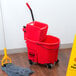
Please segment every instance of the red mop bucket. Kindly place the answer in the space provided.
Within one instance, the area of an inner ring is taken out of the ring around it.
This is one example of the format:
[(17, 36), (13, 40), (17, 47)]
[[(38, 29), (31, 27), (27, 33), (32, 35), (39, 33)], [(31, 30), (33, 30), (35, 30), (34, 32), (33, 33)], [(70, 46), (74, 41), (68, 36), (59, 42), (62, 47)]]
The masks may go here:
[(60, 42), (59, 38), (53, 36), (47, 35), (47, 37), (45, 41), (41, 42), (39, 42), (28, 39), (26, 41), (28, 51), (28, 55), (29, 59), (30, 60), (34, 62), (36, 62), (42, 64), (54, 64), (54, 62), (57, 62), (58, 58), (58, 51)]
[(51, 65), (50, 64), (58, 63), (58, 52), (60, 41), (60, 39), (56, 37), (48, 35), (46, 35), (48, 27), (48, 25), (40, 22), (34, 21), (34, 17), (32, 11), (32, 10), (29, 5), (27, 2), (26, 4), (30, 10), (32, 17), (33, 22), (28, 23), (25, 28), (25, 25), (23, 29), (24, 33), (24, 38), (26, 41), (28, 52), (28, 57), (30, 64), (34, 64), (32, 63), (34, 62), (42, 64), (47, 64), (48, 68), (51, 68)]

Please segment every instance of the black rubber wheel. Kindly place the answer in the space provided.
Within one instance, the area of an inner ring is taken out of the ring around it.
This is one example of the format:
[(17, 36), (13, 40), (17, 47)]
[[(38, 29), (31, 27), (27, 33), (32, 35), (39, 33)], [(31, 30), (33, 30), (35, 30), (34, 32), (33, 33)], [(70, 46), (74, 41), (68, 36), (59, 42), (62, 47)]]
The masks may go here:
[(29, 60), (29, 64), (33, 65), (33, 64), (32, 60)]
[(59, 59), (54, 63), (57, 64), (59, 63)]
[(47, 64), (47, 68), (50, 69), (52, 68), (52, 64)]

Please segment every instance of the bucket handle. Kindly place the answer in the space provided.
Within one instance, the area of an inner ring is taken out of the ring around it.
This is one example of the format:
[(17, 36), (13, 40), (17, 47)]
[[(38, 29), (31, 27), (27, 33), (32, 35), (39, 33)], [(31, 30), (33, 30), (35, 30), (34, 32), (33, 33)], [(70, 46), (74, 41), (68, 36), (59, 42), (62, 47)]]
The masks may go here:
[(29, 4), (27, 2), (26, 4), (30, 11), (31, 12), (32, 20), (35, 21), (34, 17), (33, 12)]
[(59, 47), (55, 49), (49, 49), (40, 44), (36, 43), (38, 45), (44, 48), (44, 49), (51, 50), (55, 50), (59, 49)]

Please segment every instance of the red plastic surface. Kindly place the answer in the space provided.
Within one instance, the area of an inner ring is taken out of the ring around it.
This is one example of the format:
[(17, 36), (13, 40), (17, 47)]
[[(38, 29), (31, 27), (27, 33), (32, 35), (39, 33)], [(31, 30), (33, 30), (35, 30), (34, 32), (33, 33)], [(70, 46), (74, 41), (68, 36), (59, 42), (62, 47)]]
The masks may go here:
[[(28, 52), (28, 58), (34, 62), (40, 63), (41, 64), (50, 63), (54, 64), (55, 60), (56, 62), (58, 58), (58, 51), (60, 42), (59, 38), (53, 36), (47, 35), (46, 40), (42, 42), (36, 41), (35, 41), (28, 39), (26, 41)], [(29, 55), (30, 52), (34, 54), (36, 55), (34, 56), (33, 57)]]
[(26, 4), (29, 9), (31, 9), (30, 5), (27, 3)]
[[(44, 41), (46, 38), (47, 31), (48, 27), (48, 25), (40, 22), (34, 21), (35, 22), (28, 23), (26, 26), (26, 28), (27, 38), (31, 40), (38, 41)], [(24, 37), (24, 39), (25, 39), (25, 38)]]

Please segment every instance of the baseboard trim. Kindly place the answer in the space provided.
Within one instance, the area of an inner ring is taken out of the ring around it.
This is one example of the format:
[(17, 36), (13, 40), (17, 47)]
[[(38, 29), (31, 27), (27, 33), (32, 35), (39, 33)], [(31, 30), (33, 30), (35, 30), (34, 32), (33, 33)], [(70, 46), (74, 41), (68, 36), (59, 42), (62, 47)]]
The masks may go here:
[[(7, 53), (9, 54), (13, 54), (18, 53), (27, 52), (27, 49), (25, 48), (18, 48), (16, 49), (7, 49)], [(4, 53), (4, 51), (2, 50), (0, 50), (0, 55), (3, 55)]]
[[(13, 54), (18, 53), (27, 52), (27, 48), (20, 48), (16, 49), (7, 49), (7, 53), (9, 54)], [(74, 44), (70, 43), (68, 44), (62, 44), (60, 45), (60, 49), (72, 48), (72, 45)], [(0, 50), (0, 55), (3, 55), (4, 53), (4, 51), (2, 50)]]
[(66, 44), (62, 44), (60, 45), (60, 49), (72, 48), (73, 43), (70, 43)]

